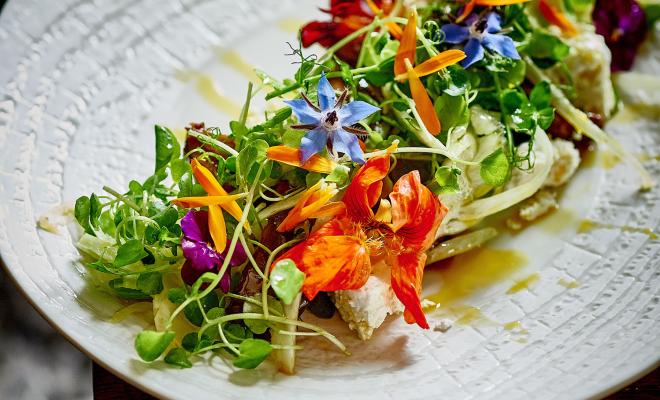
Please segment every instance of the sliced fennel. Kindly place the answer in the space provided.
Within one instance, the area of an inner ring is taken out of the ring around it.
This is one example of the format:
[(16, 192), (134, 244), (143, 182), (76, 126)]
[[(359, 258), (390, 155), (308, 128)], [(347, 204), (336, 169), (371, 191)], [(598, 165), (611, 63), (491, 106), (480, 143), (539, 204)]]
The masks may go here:
[(439, 244), (435, 247), (427, 252), (427, 256), (426, 265), (430, 264), (458, 255), (469, 251), (482, 245), (497, 236), (497, 230), (491, 227), (481, 229), (467, 233), (445, 241)]
[(553, 161), (553, 147), (546, 133), (538, 127), (535, 136), (535, 144), (534, 151), (536, 163), (528, 177), (524, 182), (512, 188), (492, 196), (474, 201), (462, 207), (458, 214), (458, 219), (466, 221), (473, 221), (482, 219), (512, 206), (531, 196), (538, 191), (543, 184), (550, 171)]
[[(296, 325), (290, 324), (286, 325), (282, 325), (281, 330), (292, 334), (281, 334), (277, 328), (272, 330), (272, 344), (287, 346), (287, 348), (277, 349), (273, 351), (272, 356), (281, 372), (288, 374), (295, 374), (295, 352), (296, 336), (295, 334), (297, 329)], [(285, 317), (292, 320), (297, 320), (301, 298), (301, 294), (298, 295), (290, 305), (283, 305), (284, 309)]]
[(653, 179), (640, 162), (631, 154), (615, 139), (604, 131), (591, 121), (585, 113), (578, 109), (573, 105), (559, 88), (554, 85), (547, 75), (536, 66), (530, 58), (525, 58), (527, 66), (527, 77), (535, 83), (537, 83), (544, 80), (550, 82), (553, 99), (553, 104), (556, 108), (558, 113), (579, 132), (584, 134), (599, 144), (608, 146), (615, 155), (628, 163), (637, 170), (641, 178), (641, 190), (648, 190), (652, 188), (654, 184)]

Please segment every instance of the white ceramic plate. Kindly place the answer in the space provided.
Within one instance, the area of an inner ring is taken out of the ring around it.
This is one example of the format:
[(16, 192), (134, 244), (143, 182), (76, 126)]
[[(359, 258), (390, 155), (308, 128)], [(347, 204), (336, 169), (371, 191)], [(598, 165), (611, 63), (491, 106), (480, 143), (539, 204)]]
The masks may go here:
[[(283, 78), (293, 70), (285, 41), (294, 39), (297, 25), (320, 14), (312, 2), (277, 1), (177, 0), (57, 1), (15, 0), (7, 4), (0, 20), (0, 251), (7, 270), (35, 307), (61, 332), (95, 360), (132, 383), (163, 398), (214, 398), (289, 399), (293, 397), (362, 399), (467, 398), (596, 398), (621, 387), (657, 364), (660, 353), (660, 242), (642, 231), (621, 226), (656, 229), (660, 221), (660, 189), (641, 194), (637, 192), (638, 177), (623, 164), (601, 168), (599, 160), (581, 171), (564, 193), (561, 212), (517, 236), (501, 238), (494, 246), (524, 252), (529, 262), (464, 300), (463, 320), (446, 333), (419, 330), (398, 320), (388, 321), (372, 341), (362, 344), (344, 327), (337, 330), (355, 354), (347, 359), (322, 341), (305, 340), (306, 350), (299, 353), (297, 376), (276, 375), (271, 367), (237, 372), (217, 359), (188, 370), (174, 370), (157, 363), (149, 367), (136, 360), (132, 344), (139, 323), (111, 324), (105, 320), (119, 307), (113, 300), (89, 287), (66, 228), (58, 235), (36, 229), (36, 219), (106, 184), (122, 189), (129, 180), (146, 177), (152, 165), (154, 122), (181, 129), (190, 120), (225, 126), (236, 103), (242, 101), (249, 73), (243, 65), (257, 66)], [(660, 148), (659, 124), (629, 111), (608, 126), (634, 154), (648, 155), (646, 165), (657, 179)], [(660, 72), (656, 39), (636, 69), (656, 76)], [(516, 293), (505, 294), (515, 281), (536, 275), (539, 280)], [(429, 271), (426, 280), (428, 294), (437, 289), (439, 271)], [(578, 234), (579, 221), (587, 218), (603, 225)], [(477, 262), (473, 276), (484, 274)], [(453, 284), (483, 285), (459, 280)], [(436, 323), (442, 316), (428, 316)]]

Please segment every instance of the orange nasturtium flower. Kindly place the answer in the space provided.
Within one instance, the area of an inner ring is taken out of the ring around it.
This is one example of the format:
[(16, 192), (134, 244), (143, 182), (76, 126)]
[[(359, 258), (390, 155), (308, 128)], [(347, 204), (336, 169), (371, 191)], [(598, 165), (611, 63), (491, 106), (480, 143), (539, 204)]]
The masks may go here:
[(394, 66), (395, 80), (408, 80), (412, 97), (415, 103), (415, 107), (421, 118), (426, 128), (433, 135), (438, 135), (441, 131), (441, 124), (434, 107), (433, 103), (419, 77), (422, 77), (437, 72), (446, 67), (461, 61), (466, 57), (464, 52), (460, 50), (451, 50), (445, 51), (425, 61), (418, 66), (414, 66), (417, 40), (416, 27), (417, 13), (413, 10), (404, 29), (399, 48), (395, 57)]
[(557, 26), (561, 29), (563, 33), (570, 37), (576, 36), (579, 32), (577, 28), (569, 18), (560, 10), (554, 7), (545, 0), (540, 0), (539, 5), (539, 10), (546, 20), (550, 23)]
[[(209, 196), (191, 197), (183, 197), (173, 200), (172, 203), (180, 207), (189, 208), (208, 207), (208, 223), (209, 231), (213, 240), (216, 252), (222, 252), (226, 247), (227, 237), (225, 221), (222, 213), (222, 209), (226, 210), (234, 219), (240, 220), (242, 216), (242, 211), (236, 202), (240, 195), (230, 195), (225, 191), (212, 173), (197, 160), (193, 158), (191, 165), (194, 176)], [(244, 227), (249, 230), (247, 222)]]
[(502, 6), (523, 3), (531, 0), (469, 0), (464, 7), (461, 15), (457, 18), (455, 22), (459, 23), (469, 16), (476, 6)]
[[(279, 259), (291, 259), (306, 276), (302, 289), (306, 297), (311, 300), (321, 291), (351, 290), (363, 287), (370, 275), (372, 258), (383, 259), (391, 268), (391, 285), (397, 297), (405, 306), (405, 318), (408, 323), (416, 323), (423, 328), (429, 328), (420, 303), (420, 293), (426, 257), (425, 251), (430, 248), (447, 209), (430, 190), (421, 183), (418, 171), (413, 171), (401, 177), (394, 186), (388, 200), (381, 200), (382, 182), (390, 169), (390, 155), (386, 154), (369, 159), (359, 170), (348, 187), (342, 200), (346, 209), (323, 225), (303, 242), (295, 246), (282, 255)], [(382, 208), (374, 214), (373, 208), (380, 200)]]
[(301, 163), (301, 153), (300, 149), (281, 145), (269, 147), (266, 153), (268, 159), (314, 172), (328, 174), (332, 172), (337, 165), (334, 161), (317, 154), (312, 155), (305, 163)]
[(315, 218), (331, 217), (344, 211), (344, 204), (341, 202), (328, 202), (339, 192), (335, 184), (319, 180), (316, 184), (312, 186), (304, 192), (301, 198), (289, 212), (286, 217), (277, 228), (277, 232), (285, 232), (293, 229), (298, 225), (308, 219)]

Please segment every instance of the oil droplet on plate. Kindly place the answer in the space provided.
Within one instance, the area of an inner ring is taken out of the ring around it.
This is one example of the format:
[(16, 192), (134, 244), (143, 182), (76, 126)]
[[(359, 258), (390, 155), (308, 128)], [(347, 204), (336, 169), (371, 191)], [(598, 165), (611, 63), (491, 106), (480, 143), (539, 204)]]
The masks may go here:
[(587, 219), (580, 221), (577, 232), (580, 233), (587, 233), (597, 229), (618, 229), (624, 232), (633, 233), (641, 233), (647, 235), (652, 240), (658, 240), (658, 235), (652, 229), (648, 228), (635, 227), (626, 225), (620, 226), (609, 224), (603, 223), (596, 221)]
[(579, 282), (578, 282), (574, 280), (567, 280), (563, 278), (561, 278), (558, 280), (558, 284), (565, 287), (565, 288), (570, 289), (578, 288), (580, 286)]
[(285, 18), (277, 21), (277, 25), (282, 31), (293, 33), (297, 33), (300, 29), (306, 22), (305, 20), (294, 18)]
[(506, 323), (503, 325), (504, 329), (510, 331), (520, 327), (521, 325), (520, 321), (516, 321), (513, 321)]
[(221, 94), (219, 90), (217, 89), (213, 79), (210, 75), (194, 71), (182, 71), (177, 74), (178, 78), (185, 82), (193, 82), (197, 93), (208, 103), (228, 115), (237, 117), (240, 113), (242, 107), (231, 99)]
[(257, 82), (258, 80), (256, 73), (254, 71), (254, 67), (243, 58), (238, 52), (230, 50), (220, 52), (219, 56), (220, 62), (228, 65), (238, 72), (245, 76), (249, 81), (253, 82)]
[(514, 294), (526, 289), (528, 289), (540, 279), (540, 273), (536, 272), (528, 276), (523, 279), (517, 281), (507, 290), (506, 294)]

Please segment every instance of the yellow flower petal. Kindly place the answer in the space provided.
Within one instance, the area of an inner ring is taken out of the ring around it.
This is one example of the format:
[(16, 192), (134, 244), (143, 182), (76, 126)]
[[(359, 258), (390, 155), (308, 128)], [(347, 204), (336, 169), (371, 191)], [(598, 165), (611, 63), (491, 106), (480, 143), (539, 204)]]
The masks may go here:
[(281, 145), (279, 146), (274, 146), (267, 149), (267, 158), (274, 161), (304, 169), (309, 171), (328, 174), (332, 172), (336, 166), (335, 162), (329, 159), (316, 154), (311, 157), (304, 165), (301, 161), (301, 153), (299, 149)]
[(438, 135), (441, 131), (441, 124), (436, 112), (433, 104), (423, 84), (415, 72), (412, 66), (408, 60), (407, 61), (406, 65), (408, 69), (408, 80), (412, 97), (415, 103), (415, 107), (419, 114), (426, 128), (431, 135)]
[(414, 63), (416, 50), (417, 35), (416, 28), (417, 14), (415, 10), (413, 10), (409, 17), (401, 38), (399, 48), (395, 57), (394, 64), (394, 68), (395, 76), (406, 72), (407, 68), (404, 60), (408, 59), (412, 63)]
[[(464, 59), (466, 56), (464, 52), (460, 50), (451, 49), (443, 52), (433, 57), (414, 67), (414, 72), (419, 78), (439, 71), (449, 66), (457, 63)], [(395, 80), (403, 80), (407, 78), (407, 74), (403, 74), (396, 76)]]
[(190, 197), (184, 197), (172, 200), (172, 203), (180, 207), (187, 208), (194, 208), (215, 205), (221, 206), (229, 203), (238, 199), (242, 197), (241, 195), (228, 195), (226, 196), (212, 196)]
[(338, 191), (335, 184), (328, 184), (320, 179), (317, 183), (305, 191), (294, 207), (290, 210), (286, 217), (278, 227), (278, 232), (285, 232), (294, 228), (307, 219), (314, 218), (325, 217), (335, 215), (344, 209), (343, 203), (328, 203), (329, 200), (336, 195)]
[(217, 252), (223, 252), (226, 247), (227, 238), (226, 227), (221, 207), (216, 205), (211, 205), (208, 207), (209, 215), (209, 231), (212, 238)]

